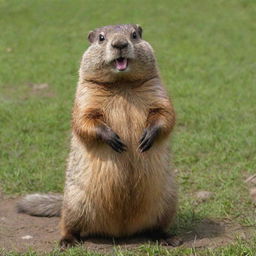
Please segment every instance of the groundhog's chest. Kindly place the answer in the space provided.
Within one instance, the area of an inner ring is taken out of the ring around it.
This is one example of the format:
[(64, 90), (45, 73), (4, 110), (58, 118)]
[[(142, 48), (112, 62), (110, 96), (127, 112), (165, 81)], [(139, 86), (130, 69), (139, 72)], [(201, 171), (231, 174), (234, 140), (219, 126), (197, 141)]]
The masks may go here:
[(120, 95), (116, 95), (110, 98), (104, 102), (103, 107), (104, 116), (107, 124), (113, 129), (113, 131), (117, 133), (125, 144), (133, 146), (137, 146), (140, 137), (144, 129), (146, 124), (147, 114), (148, 110), (147, 109), (147, 105), (139, 95), (133, 95), (129, 93), (125, 93)]

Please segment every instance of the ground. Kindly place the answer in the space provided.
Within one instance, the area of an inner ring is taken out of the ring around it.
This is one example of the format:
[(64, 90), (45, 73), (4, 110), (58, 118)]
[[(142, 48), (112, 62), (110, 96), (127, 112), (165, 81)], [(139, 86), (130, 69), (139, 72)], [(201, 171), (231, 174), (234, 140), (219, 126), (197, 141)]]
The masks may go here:
[[(70, 127), (70, 115), (78, 76), (77, 72), (82, 54), (88, 45), (87, 34), (93, 28), (108, 24), (139, 23), (143, 29), (143, 37), (152, 44), (156, 54), (163, 80), (172, 99), (177, 115), (177, 124), (170, 141), (172, 152), (172, 167), (176, 175), (179, 186), (179, 210), (172, 233), (184, 237), (185, 245), (175, 249), (158, 246), (141, 241), (127, 242), (129, 249), (102, 242), (87, 247), (95, 252), (88, 252), (83, 248), (71, 249), (64, 255), (90, 255), (105, 254), (100, 248), (110, 248), (117, 255), (256, 255), (255, 208), (255, 185), (250, 179), (256, 172), (256, 106), (255, 102), (256, 94), (256, 36), (255, 32), (256, 2), (252, 0), (215, 1), (207, 0), (156, 1), (150, 0), (112, 1), (105, 2), (98, 0), (93, 1), (67, 0), (60, 1), (0, 0), (0, 124), (0, 190), (2, 194), (0, 208), (0, 253), (10, 256), (22, 250), (26, 255), (34, 255), (45, 250), (50, 251), (58, 236), (57, 225), (58, 219), (41, 219), (15, 214), (14, 203), (21, 195), (33, 192), (62, 192), (63, 188), (66, 159), (69, 149)], [(31, 250), (26, 250), (26, 244), (33, 244)], [(30, 234), (32, 239), (19, 239)], [(54, 251), (52, 255), (57, 255), (59, 251)]]
[[(16, 212), (15, 205), (19, 198), (2, 198), (0, 205), (0, 221), (1, 225), (0, 232), (0, 248), (3, 248), (8, 251), (24, 252), (31, 250), (41, 253), (45, 252), (51, 253), (55, 247), (58, 251), (58, 241), (60, 238), (58, 226), (59, 226), (59, 218), (57, 217), (46, 218), (40, 217), (30, 216), (23, 214), (19, 214)], [(183, 230), (179, 236), (179, 239), (182, 239), (183, 243), (182, 248), (214, 248), (232, 243), (237, 239), (250, 239), (253, 232), (251, 228), (242, 226), (231, 222), (231, 220), (217, 220), (203, 219), (194, 223), (193, 227), (190, 227), (190, 230)], [(145, 237), (134, 237), (129, 239), (122, 239), (119, 241), (114, 241), (115, 247), (113, 247), (113, 240), (109, 239), (89, 239), (85, 241), (82, 247), (93, 252), (109, 254), (113, 253), (113, 248), (119, 246), (119, 250), (137, 250), (142, 244), (157, 245), (157, 241), (151, 241)], [(163, 246), (167, 249), (174, 249), (170, 246)]]

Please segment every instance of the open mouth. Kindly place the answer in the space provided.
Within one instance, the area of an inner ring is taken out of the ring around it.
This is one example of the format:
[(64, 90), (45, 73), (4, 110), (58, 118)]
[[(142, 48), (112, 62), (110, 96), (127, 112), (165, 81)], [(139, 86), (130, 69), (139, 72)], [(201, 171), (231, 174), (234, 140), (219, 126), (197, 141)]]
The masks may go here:
[(115, 64), (116, 68), (118, 71), (122, 71), (126, 70), (128, 66), (128, 62), (127, 58), (119, 57), (121, 58), (117, 58), (115, 61)]

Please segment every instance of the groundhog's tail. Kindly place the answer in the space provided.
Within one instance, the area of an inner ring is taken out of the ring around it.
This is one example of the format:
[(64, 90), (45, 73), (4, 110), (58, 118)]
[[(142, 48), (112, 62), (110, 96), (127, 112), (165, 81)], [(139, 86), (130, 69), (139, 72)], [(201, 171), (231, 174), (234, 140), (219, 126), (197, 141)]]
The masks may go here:
[(29, 215), (37, 216), (46, 217), (60, 216), (63, 198), (63, 196), (58, 194), (31, 194), (24, 197), (18, 202), (16, 206), (19, 213), (25, 213)]

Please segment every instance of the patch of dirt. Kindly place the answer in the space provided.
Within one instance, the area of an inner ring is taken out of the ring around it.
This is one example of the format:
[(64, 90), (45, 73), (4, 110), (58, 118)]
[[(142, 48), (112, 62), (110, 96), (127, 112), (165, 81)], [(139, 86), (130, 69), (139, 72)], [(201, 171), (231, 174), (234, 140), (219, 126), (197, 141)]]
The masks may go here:
[(4, 85), (2, 89), (2, 92), (0, 96), (0, 101), (7, 102), (11, 102), (16, 103), (25, 101), (31, 98), (32, 97), (51, 98), (55, 97), (55, 94), (52, 89), (47, 83), (36, 84), (28, 83), (30, 84), (19, 85), (21, 86), (8, 85)]
[(256, 185), (256, 174), (252, 174), (254, 175), (251, 175), (248, 177), (247, 178), (245, 181), (249, 186)]
[[(48, 218), (44, 217), (34, 217), (16, 213), (15, 206), (18, 199), (6, 198), (0, 197), (0, 248), (4, 249), (8, 251), (24, 252), (30, 249), (40, 252), (48, 252), (57, 246), (58, 240), (60, 239), (59, 230), (59, 218), (57, 217)], [(249, 229), (233, 223), (228, 220), (215, 221), (206, 219), (197, 224), (189, 231), (183, 232), (180, 237), (184, 240), (183, 247), (204, 248), (204, 247), (213, 248), (227, 244), (232, 242), (235, 238), (239, 237), (246, 240), (250, 235)], [(111, 252), (113, 249), (113, 239), (90, 239), (83, 243), (87, 249), (103, 252)], [(149, 239), (141, 237), (135, 237), (137, 238), (124, 239), (115, 241), (115, 244), (125, 249), (133, 249), (138, 247), (144, 243), (148, 243)]]
[(39, 84), (29, 84), (27, 85), (31, 88), (30, 95), (34, 95), (42, 97), (54, 97), (54, 94), (51, 90), (50, 92), (50, 88), (48, 84), (46, 83), (43, 83)]
[(252, 202), (255, 204), (256, 204), (256, 187), (255, 187), (253, 188), (252, 188), (249, 190)]
[(198, 191), (195, 196), (196, 196), (196, 197), (198, 200), (198, 202), (202, 202), (207, 201), (213, 197), (213, 192), (207, 191)]
[(249, 192), (251, 200), (254, 205), (256, 205), (256, 174), (253, 174), (246, 178), (245, 182), (247, 185)]
[[(17, 199), (6, 199), (0, 201), (0, 248), (13, 251), (22, 252), (26, 251), (30, 248), (37, 251), (51, 251), (55, 244), (55, 242), (59, 237), (58, 226), (59, 218), (55, 217), (51, 218), (40, 218), (17, 213), (15, 207)], [(32, 238), (28, 239), (30, 235)]]

